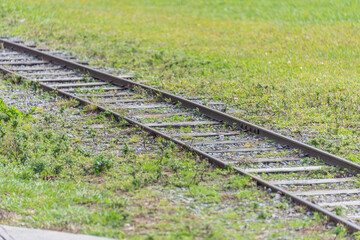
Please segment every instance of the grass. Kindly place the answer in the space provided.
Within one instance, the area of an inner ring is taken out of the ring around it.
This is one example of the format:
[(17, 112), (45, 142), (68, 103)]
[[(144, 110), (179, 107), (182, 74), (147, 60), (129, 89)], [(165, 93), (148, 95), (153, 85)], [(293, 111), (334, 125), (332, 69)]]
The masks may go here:
[[(19, 108), (11, 107), (0, 99), (0, 127), (1, 131), (0, 152), (0, 223), (6, 224), (64, 231), (125, 239), (248, 239), (289, 237), (303, 239), (331, 239), (336, 235), (340, 237), (346, 233), (342, 227), (326, 232), (324, 224), (328, 221), (317, 214), (308, 214), (305, 208), (293, 205), (287, 200), (257, 188), (255, 183), (246, 177), (235, 175), (230, 171), (217, 169), (189, 154), (179, 150), (173, 143), (162, 140), (149, 138), (137, 130), (121, 123), (110, 122), (101, 114), (96, 114), (76, 106), (70, 101), (55, 98), (49, 94), (27, 90), (27, 86), (5, 85), (0, 81), (0, 91), (5, 101), (15, 102)], [(41, 106), (35, 109), (29, 109), (29, 99), (24, 99), (24, 95), (35, 96), (31, 101)], [(17, 88), (8, 94), (4, 89)], [(143, 151), (139, 151), (139, 146), (145, 147)]]
[(359, 162), (358, 148), (359, 132), (356, 126), (359, 124), (359, 74), (356, 68), (359, 64), (358, 1), (289, 1), (280, 2), (272, 0), (250, 1), (221, 0), (203, 1), (164, 1), (160, 0), (114, 1), (79, 1), (32, 0), (26, 1), (1, 1), (0, 8), (0, 35), (12, 35), (38, 41), (46, 41), (52, 47), (65, 49), (87, 58), (92, 58), (94, 63), (119, 68), (124, 68), (134, 72), (142, 79), (167, 90), (208, 96), (238, 105), (240, 109), (235, 115), (267, 127), (289, 128), (286, 134), (299, 138), (308, 133), (317, 141), (314, 145), (333, 153), (348, 157), (351, 161)]

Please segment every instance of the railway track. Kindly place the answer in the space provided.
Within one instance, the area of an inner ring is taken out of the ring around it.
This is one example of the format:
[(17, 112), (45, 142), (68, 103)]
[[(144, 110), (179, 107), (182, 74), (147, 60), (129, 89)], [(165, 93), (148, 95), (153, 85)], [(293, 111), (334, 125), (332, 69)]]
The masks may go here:
[(198, 100), (189, 100), (136, 82), (129, 76), (114, 76), (100, 71), (93, 67), (87, 66), (85, 62), (78, 61), (71, 57), (64, 56), (61, 52), (39, 49), (34, 46), (28, 46), (19, 41), (11, 41), (5, 38), (1, 38), (2, 49), (0, 51), (0, 71), (5, 74), (11, 74), (23, 80), (29, 80), (38, 87), (50, 91), (54, 91), (59, 95), (75, 99), (81, 103), (99, 111), (104, 111), (116, 118), (125, 120), (131, 124), (139, 126), (147, 132), (174, 142), (178, 145), (195, 153), (220, 167), (226, 167), (230, 166), (238, 173), (249, 176), (270, 191), (279, 192), (296, 202), (329, 217), (332, 221), (343, 224), (352, 232), (360, 231), (360, 185), (357, 176), (360, 172), (360, 166), (354, 163), (318, 149), (234, 117), (210, 107), (200, 104)]

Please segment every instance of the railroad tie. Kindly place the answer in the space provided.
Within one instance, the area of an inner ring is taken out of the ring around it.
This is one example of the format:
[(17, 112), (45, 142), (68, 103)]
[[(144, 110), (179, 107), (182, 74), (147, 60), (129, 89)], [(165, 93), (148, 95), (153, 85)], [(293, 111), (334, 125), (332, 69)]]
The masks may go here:
[(103, 86), (108, 84), (109, 83), (101, 82), (92, 82), (90, 83), (86, 83), (70, 84), (53, 85), (49, 85), (50, 87), (57, 88), (72, 88), (91, 86)]
[(289, 157), (285, 158), (245, 158), (235, 161), (227, 161), (227, 163), (232, 164), (239, 164), (248, 163), (246, 164), (253, 163), (274, 163), (290, 161), (300, 161), (301, 159), (302, 158), (292, 157)]
[(0, 56), (0, 61), (9, 61), (24, 60), (31, 60), (31, 58), (22, 56), (18, 57), (11, 57), (9, 58)]
[(108, 104), (125, 103), (134, 103), (139, 102), (143, 103), (146, 102), (142, 99), (116, 99), (112, 100), (102, 100), (104, 101), (98, 100), (94, 100), (97, 102), (101, 104)]
[(129, 116), (132, 118), (148, 119), (155, 118), (165, 118), (175, 116), (190, 116), (190, 114), (186, 112), (173, 112), (169, 113), (144, 113), (136, 114)]
[(10, 52), (4, 51), (0, 51), (0, 56), (4, 56), (15, 55), (21, 55), (21, 53), (17, 52)]
[(360, 193), (360, 189), (341, 189), (339, 190), (320, 190), (310, 191), (306, 191), (300, 192), (302, 191), (296, 192), (292, 192), (294, 195), (299, 196), (306, 196), (323, 195), (328, 195), (345, 194), (355, 194)]
[(24, 73), (21, 75), (28, 76), (57, 76), (72, 75), (77, 73), (74, 72), (49, 72), (51, 73), (47, 72), (36, 72), (34, 73)]
[(146, 105), (117, 105), (110, 108), (111, 110), (122, 109), (151, 109), (162, 108), (166, 108), (167, 106), (163, 104), (150, 104)]
[(27, 62), (0, 62), (0, 65), (6, 65), (10, 66), (15, 65), (34, 65), (47, 64), (50, 62), (46, 61), (31, 61)]
[(204, 150), (205, 152), (210, 153), (221, 153), (238, 152), (254, 152), (269, 151), (273, 151), (278, 149), (276, 148), (269, 147), (267, 148), (248, 148), (244, 147), (242, 148), (234, 148), (230, 149), (214, 150)]
[(328, 179), (310, 179), (292, 180), (286, 180), (270, 181), (270, 183), (277, 185), (305, 185), (322, 184), (339, 183), (356, 181), (355, 180), (354, 178), (330, 178), (332, 179), (326, 178)]
[(109, 98), (113, 97), (128, 96), (134, 96), (134, 94), (133, 93), (129, 93), (125, 92), (126, 93), (119, 92), (116, 92), (112, 93), (96, 94), (91, 93), (87, 94), (78, 94), (76, 95), (80, 97), (93, 98)]
[[(34, 81), (43, 82), (66, 82), (79, 81), (84, 80), (83, 78), (79, 77), (74, 77), (72, 78), (66, 78), (56, 79), (52, 78), (46, 79), (33, 79)], [(58, 85), (61, 86), (63, 85)], [(86, 84), (85, 86), (87, 86)]]
[(323, 169), (323, 166), (308, 166), (306, 167), (295, 167), (277, 168), (266, 168), (250, 169), (246, 169), (243, 171), (250, 173), (277, 173), (294, 172), (313, 171)]
[(323, 206), (333, 207), (334, 206), (360, 206), (360, 201), (340, 201), (338, 202), (322, 202), (318, 203), (318, 205)]
[(214, 145), (231, 144), (249, 144), (249, 143), (253, 144), (257, 144), (258, 142), (258, 140), (222, 140), (224, 141), (221, 140), (217, 141), (210, 141), (192, 142), (187, 142), (192, 144), (191, 145), (197, 146), (198, 145)]
[(177, 133), (171, 134), (171, 136), (176, 137), (186, 137), (184, 138), (193, 137), (202, 137), (221, 136), (236, 136), (240, 134), (241, 133), (237, 131), (234, 131), (230, 132), (216, 132), (198, 133)]
[(95, 89), (96, 88), (79, 88), (67, 89), (64, 91), (69, 92), (73, 92), (90, 91), (95, 91), (93, 90), (97, 91), (102, 92), (118, 90), (122, 90), (125, 88), (119, 87), (115, 86), (117, 87), (103, 87)]
[(55, 70), (59, 70), (63, 68), (61, 67), (37, 67), (23, 68), (19, 67), (17, 68), (8, 68), (8, 70), (13, 71), (40, 71)]
[(185, 127), (192, 126), (209, 125), (217, 125), (221, 124), (221, 123), (214, 121), (189, 121), (185, 122), (172, 122), (154, 123), (149, 123), (145, 124), (146, 126), (151, 127)]

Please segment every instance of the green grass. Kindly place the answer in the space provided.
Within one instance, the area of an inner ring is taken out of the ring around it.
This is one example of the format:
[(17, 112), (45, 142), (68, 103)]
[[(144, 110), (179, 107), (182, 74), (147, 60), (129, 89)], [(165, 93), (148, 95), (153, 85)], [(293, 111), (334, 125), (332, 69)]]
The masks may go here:
[[(43, 100), (43, 106), (33, 110), (29, 114), (14, 107), (10, 107), (0, 99), (0, 223), (6, 224), (64, 231), (127, 239), (256, 239), (259, 235), (270, 239), (284, 236), (302, 239), (325, 239), (334, 237), (335, 231), (325, 231), (324, 220), (319, 214), (307, 215), (304, 208), (292, 205), (285, 197), (280, 199), (260, 189), (247, 177), (236, 175), (228, 170), (215, 169), (206, 162), (200, 160), (191, 154), (179, 150), (172, 142), (149, 138), (137, 129), (123, 124), (110, 121), (101, 114), (92, 113), (85, 109), (76, 107), (72, 101), (55, 99), (48, 94), (26, 90), (28, 86), (4, 85), (0, 80), (0, 90), (2, 98), (16, 102), (20, 107), (29, 104), (24, 101), (23, 95), (32, 95), (36, 101)], [(135, 153), (135, 148), (146, 145), (147, 150)], [(340, 227), (335, 229), (338, 236), (343, 236), (344, 230)], [(4, 90), (12, 87), (18, 89), (8, 94)], [(98, 146), (102, 146), (102, 153), (93, 151)], [(143, 144), (144, 139), (152, 143)], [(109, 135), (117, 136), (106, 140)]]
[(141, 78), (164, 89), (209, 96), (237, 104), (242, 111), (235, 115), (265, 126), (271, 126), (291, 129), (287, 133), (295, 137), (309, 130), (316, 132), (314, 137), (324, 141), (317, 146), (333, 153), (343, 155), (358, 163), (359, 157), (357, 150), (359, 117), (359, 46), (359, 2), (335, 0), (327, 1), (276, 1), (272, 0), (252, 1), (219, 0), (205, 1), (174, 1), (154, 0), (120, 1), (108, 0), (78, 1), (33, 0), (25, 1), (14, 0), (0, 2), (0, 34), (18, 36), (28, 39), (48, 42), (52, 48), (58, 47), (74, 52), (81, 56), (92, 58), (94, 63), (109, 66), (125, 68), (135, 73)]

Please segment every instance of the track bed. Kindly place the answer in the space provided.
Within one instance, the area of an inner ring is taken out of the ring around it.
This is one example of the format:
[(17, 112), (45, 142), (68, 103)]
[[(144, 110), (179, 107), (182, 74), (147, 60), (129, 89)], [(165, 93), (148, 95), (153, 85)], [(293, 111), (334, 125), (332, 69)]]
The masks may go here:
[[(271, 191), (279, 192), (291, 198), (295, 201), (330, 217), (333, 221), (344, 224), (350, 231), (355, 232), (360, 230), (360, 186), (356, 174), (360, 173), (360, 166), (341, 158), (236, 118), (215, 109), (217, 104), (212, 102), (208, 106), (200, 105), (201, 100), (188, 100), (135, 82), (131, 76), (113, 76), (98, 70), (59, 52), (33, 48), (3, 39), (4, 48), (0, 53), (0, 70), (4, 73), (17, 76), (24, 80), (29, 80), (36, 86), (75, 99), (91, 108), (106, 112), (119, 119), (123, 119), (153, 134), (174, 142), (180, 146), (196, 153), (200, 156), (221, 167), (232, 166), (238, 173), (248, 175)], [(335, 214), (341, 212), (342, 216)]]

